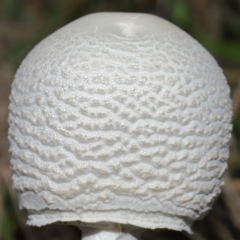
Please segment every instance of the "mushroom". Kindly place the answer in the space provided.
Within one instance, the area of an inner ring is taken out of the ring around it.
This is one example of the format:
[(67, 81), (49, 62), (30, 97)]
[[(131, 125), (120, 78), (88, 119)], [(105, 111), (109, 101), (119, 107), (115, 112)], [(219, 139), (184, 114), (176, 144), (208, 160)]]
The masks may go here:
[(161, 18), (152, 15), (136, 13), (97, 13), (80, 18), (57, 31), (38, 44), (23, 61), (15, 76), (10, 97), (9, 136), (14, 188), (18, 195), (20, 208), (28, 209), (28, 225), (41, 226), (56, 222), (65, 222), (78, 225), (83, 231), (83, 240), (101, 239), (137, 239), (137, 229), (168, 229), (191, 232), (191, 224), (206, 214), (219, 194), (227, 164), (232, 124), (231, 123), (232, 111), (228, 85), (220, 67), (210, 54), (195, 40), (182, 30)]

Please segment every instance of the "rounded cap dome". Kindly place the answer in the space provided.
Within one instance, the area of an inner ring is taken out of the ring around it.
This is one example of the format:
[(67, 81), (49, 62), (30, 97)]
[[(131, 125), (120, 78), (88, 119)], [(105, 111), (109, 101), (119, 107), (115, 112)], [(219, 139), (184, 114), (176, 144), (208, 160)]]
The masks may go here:
[(9, 135), (14, 187), (17, 191), (21, 208), (26, 208), (29, 213), (28, 224), (39, 226), (58, 221), (79, 221), (91, 223), (115, 222), (149, 228), (165, 228), (190, 231), (189, 227), (194, 220), (204, 215), (210, 208), (215, 198), (219, 195), (228, 156), (231, 127), (231, 103), (228, 86), (222, 71), (212, 57), (197, 41), (175, 26), (160, 18), (145, 14), (119, 13), (98, 13), (81, 18), (62, 28), (45, 39), (34, 48), (22, 63), (16, 74), (12, 87), (9, 121)]

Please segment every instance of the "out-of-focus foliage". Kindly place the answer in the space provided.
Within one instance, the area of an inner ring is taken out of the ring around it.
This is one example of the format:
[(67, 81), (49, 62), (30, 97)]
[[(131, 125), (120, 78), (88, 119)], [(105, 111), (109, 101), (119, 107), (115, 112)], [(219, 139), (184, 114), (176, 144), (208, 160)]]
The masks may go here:
[(158, 239), (177, 240), (185, 239), (194, 240), (221, 240), (240, 239), (240, 83), (240, 0), (0, 0), (0, 240), (61, 240), (65, 239), (72, 240), (79, 239), (79, 230), (73, 227), (51, 225), (41, 228), (29, 227), (25, 225), (25, 213), (18, 209), (16, 197), (11, 187), (11, 174), (9, 168), (9, 160), (7, 134), (7, 109), (11, 83), (17, 67), (29, 51), (42, 39), (62, 26), (77, 18), (90, 13), (104, 11), (143, 12), (158, 15), (174, 23), (194, 37), (212, 53), (224, 70), (232, 91), (234, 118), (233, 137), (229, 162), (229, 171), (226, 175), (225, 185), (222, 194), (214, 206), (212, 211), (202, 220), (193, 225), (194, 235), (170, 231), (160, 232), (148, 230), (142, 238), (146, 240)]

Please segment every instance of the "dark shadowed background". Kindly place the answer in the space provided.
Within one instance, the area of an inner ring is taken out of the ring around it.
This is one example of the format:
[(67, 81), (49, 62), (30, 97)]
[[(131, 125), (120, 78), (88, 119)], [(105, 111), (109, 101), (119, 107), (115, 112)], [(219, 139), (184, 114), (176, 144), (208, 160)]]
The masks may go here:
[(222, 67), (231, 87), (231, 95), (233, 99), (233, 134), (230, 157), (228, 163), (229, 169), (225, 177), (225, 184), (221, 195), (213, 207), (212, 211), (202, 220), (195, 223), (193, 229), (193, 235), (171, 231), (165, 231), (161, 232), (151, 231), (146, 232), (142, 239), (149, 240), (157, 239), (166, 240), (240, 240), (240, 83), (240, 0), (110, 0), (0, 0), (0, 240), (79, 240), (80, 233), (78, 228), (52, 225), (41, 228), (29, 227), (25, 225), (26, 214), (18, 210), (18, 205), (16, 197), (11, 187), (11, 175), (9, 167), (9, 160), (7, 134), (7, 121), (10, 87), (16, 70), (22, 60), (35, 44), (57, 29), (73, 20), (90, 13), (102, 11), (142, 12), (154, 14), (162, 17), (177, 25), (195, 38), (212, 53)]

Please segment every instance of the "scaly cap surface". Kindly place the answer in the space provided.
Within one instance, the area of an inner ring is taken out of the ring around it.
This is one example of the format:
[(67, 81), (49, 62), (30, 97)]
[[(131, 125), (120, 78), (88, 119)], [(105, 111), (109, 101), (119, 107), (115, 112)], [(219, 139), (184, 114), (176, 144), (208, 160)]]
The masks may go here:
[(229, 95), (229, 89), (222, 71), (209, 53), (197, 42), (184, 32), (170, 23), (160, 18), (145, 14), (117, 13), (98, 13), (81, 18), (62, 28), (45, 39), (34, 48), (22, 63), (16, 74), (12, 87), (9, 121), (9, 136), (11, 147), (14, 188), (17, 190), (21, 207), (29, 210), (28, 224), (39, 226), (58, 221), (115, 222), (134, 225), (146, 228), (165, 228), (190, 231), (190, 224), (209, 210), (215, 198), (219, 195), (227, 160), (231, 128), (231, 101)]

